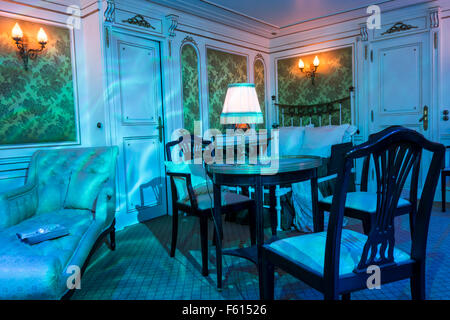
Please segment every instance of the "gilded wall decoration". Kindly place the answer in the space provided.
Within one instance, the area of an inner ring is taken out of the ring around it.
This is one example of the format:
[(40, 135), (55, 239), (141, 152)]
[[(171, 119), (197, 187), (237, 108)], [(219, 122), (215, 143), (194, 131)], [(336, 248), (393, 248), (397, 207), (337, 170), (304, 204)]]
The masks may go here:
[(228, 87), (229, 84), (236, 83), (243, 83), (248, 81), (247, 72), (247, 57), (242, 55), (234, 54), (221, 51), (209, 48), (207, 48), (207, 63), (208, 85), (209, 111), (209, 127), (212, 128), (222, 129), (224, 127), (220, 123), (220, 116)]
[[(345, 48), (314, 54), (281, 59), (277, 61), (278, 89), (278, 101), (281, 104), (294, 105), (311, 105), (324, 103), (345, 98), (349, 96), (349, 88), (353, 86), (352, 55), (352, 47)], [(314, 85), (313, 86), (311, 80), (306, 78), (305, 74), (300, 71), (298, 65), (300, 57), (304, 61), (307, 71), (317, 54), (320, 63)], [(350, 102), (342, 105), (342, 123), (351, 123), (351, 107)], [(332, 113), (332, 124), (339, 124), (339, 112)], [(316, 126), (320, 125), (318, 116), (312, 116), (312, 123)], [(329, 122), (328, 116), (322, 116), (322, 125), (327, 125)], [(294, 126), (300, 125), (300, 119), (296, 117), (292, 118)], [(302, 125), (309, 124), (309, 117), (302, 118)], [(292, 119), (284, 119), (286, 125), (290, 125)]]
[(181, 54), (182, 83), (183, 103), (183, 114), (184, 128), (188, 130), (189, 132), (194, 133), (194, 121), (200, 121), (199, 80), (198, 56), (194, 46), (187, 44), (182, 47)]
[[(73, 86), (70, 39), (70, 30), (65, 28), (39, 24), (0, 16), (0, 145), (64, 142), (73, 142), (77, 140), (74, 91)], [(45, 50), (34, 60), (29, 60), (29, 70), (25, 72), (22, 60), (18, 56), (18, 51), (11, 37), (11, 30), (18, 21), (24, 33), (24, 38), (30, 47), (38, 47), (36, 36), (40, 27), (44, 28), (49, 40)]]
[[(266, 118), (265, 111), (266, 107), (265, 78), (265, 67), (263, 62), (261, 59), (257, 59), (254, 64), (254, 76), (255, 88), (258, 96), (258, 100), (264, 117), (264, 121)], [(265, 128), (265, 123), (258, 126), (261, 128)]]

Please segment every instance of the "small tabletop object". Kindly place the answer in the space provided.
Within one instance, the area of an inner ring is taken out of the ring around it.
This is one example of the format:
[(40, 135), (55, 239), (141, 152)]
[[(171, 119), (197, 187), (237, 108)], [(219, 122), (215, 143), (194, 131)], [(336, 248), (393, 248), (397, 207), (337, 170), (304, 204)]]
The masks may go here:
[[(314, 227), (315, 232), (323, 231), (323, 217), (319, 217), (318, 202), (317, 170), (322, 164), (322, 158), (313, 156), (299, 156), (297, 157), (284, 157), (272, 159), (269, 158), (260, 160), (258, 164), (214, 164), (206, 166), (208, 174), (211, 178), (214, 184), (214, 208), (213, 213), (216, 229), (216, 250), (217, 274), (218, 288), (222, 288), (222, 254), (238, 256), (249, 260), (257, 264), (259, 270), (262, 266), (262, 261), (259, 259), (262, 246), (264, 242), (263, 199), (263, 188), (268, 185), (270, 192), (270, 202), (271, 218), (276, 217), (275, 206), (275, 189), (276, 185), (290, 184), (304, 181), (311, 180), (311, 187), (313, 207)], [(256, 246), (248, 248), (244, 248), (222, 251), (222, 236), (223, 232), (222, 228), (221, 211), (221, 186), (239, 186), (243, 187), (254, 186), (255, 190), (256, 214)], [(276, 229), (272, 229), (272, 235), (276, 237)]]

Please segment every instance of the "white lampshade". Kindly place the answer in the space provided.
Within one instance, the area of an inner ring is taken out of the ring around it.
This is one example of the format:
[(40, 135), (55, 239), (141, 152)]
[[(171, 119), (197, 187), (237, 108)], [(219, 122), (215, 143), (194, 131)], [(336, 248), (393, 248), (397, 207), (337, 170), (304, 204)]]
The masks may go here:
[(235, 84), (229, 84), (222, 112), (220, 119), (220, 124), (259, 124), (264, 122), (263, 115), (261, 111), (260, 106), (254, 84), (246, 83), (239, 83)]

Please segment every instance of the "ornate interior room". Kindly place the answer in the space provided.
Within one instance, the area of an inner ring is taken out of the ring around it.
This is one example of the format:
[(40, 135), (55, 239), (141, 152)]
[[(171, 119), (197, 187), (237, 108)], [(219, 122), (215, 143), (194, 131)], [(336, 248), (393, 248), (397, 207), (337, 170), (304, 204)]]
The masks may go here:
[(0, 0), (0, 300), (297, 300), (450, 300), (450, 217), (446, 203), (450, 170), (450, 0), (43, 0)]

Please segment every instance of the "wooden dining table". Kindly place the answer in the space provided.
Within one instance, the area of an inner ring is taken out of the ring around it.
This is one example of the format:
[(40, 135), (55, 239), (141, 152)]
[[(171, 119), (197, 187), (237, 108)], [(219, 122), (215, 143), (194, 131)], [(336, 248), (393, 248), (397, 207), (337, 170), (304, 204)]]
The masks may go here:
[[(263, 189), (269, 187), (271, 217), (275, 211), (275, 189), (277, 185), (283, 185), (301, 182), (311, 180), (311, 192), (314, 227), (315, 232), (323, 230), (323, 217), (319, 217), (318, 202), (318, 191), (317, 170), (322, 164), (322, 158), (313, 156), (298, 156), (296, 157), (284, 157), (273, 159), (269, 162), (253, 164), (215, 164), (207, 165), (207, 173), (211, 177), (214, 187), (214, 203), (213, 216), (215, 229), (217, 276), (217, 285), (220, 290), (222, 287), (222, 254), (241, 257), (253, 262), (257, 265), (259, 276), (263, 263), (261, 260), (261, 249), (264, 242)], [(256, 229), (256, 244), (252, 246), (242, 248), (226, 250), (222, 250), (222, 244), (223, 232), (221, 214), (221, 186), (237, 187), (252, 187), (255, 189), (254, 198), (256, 205), (255, 219)]]

